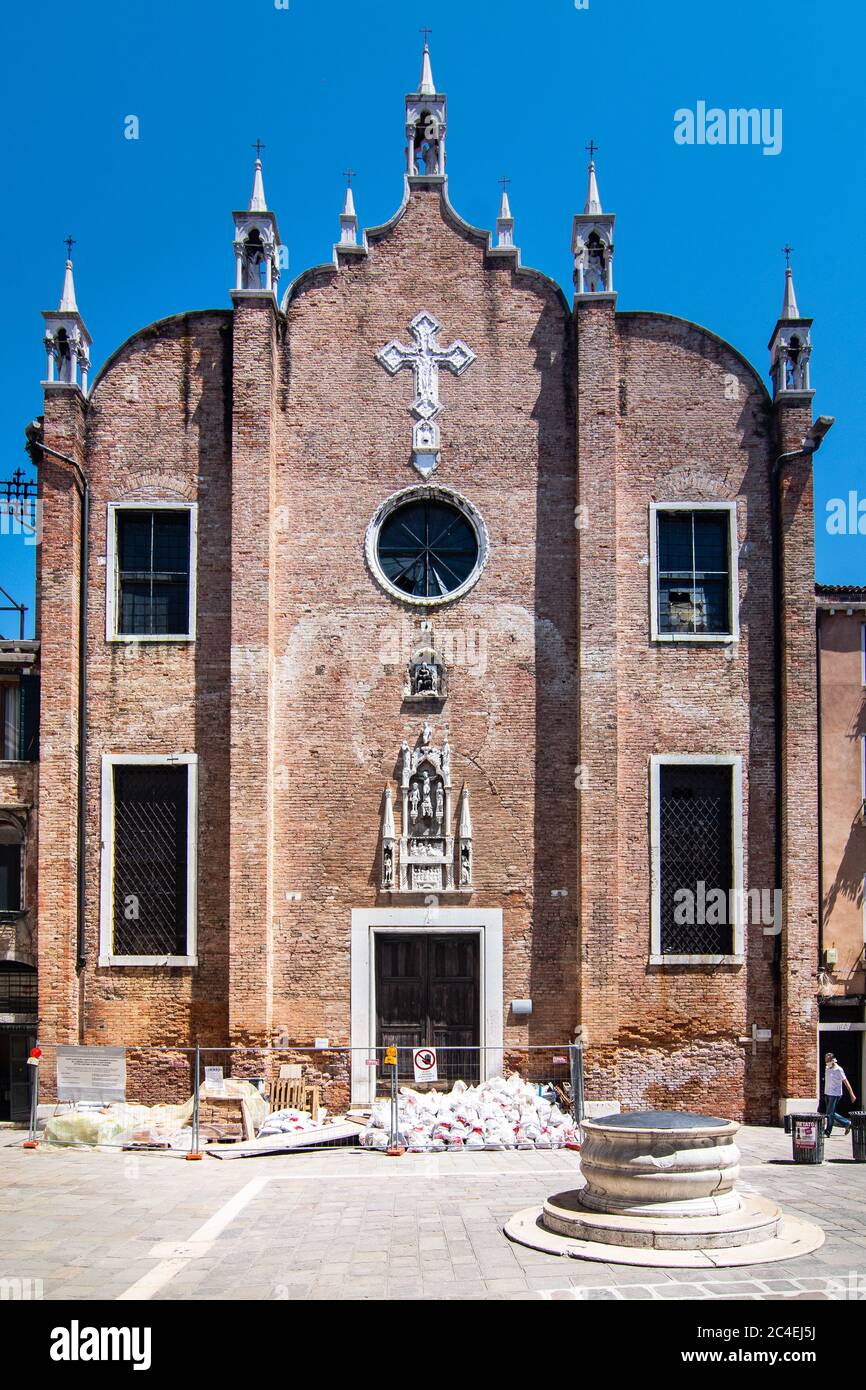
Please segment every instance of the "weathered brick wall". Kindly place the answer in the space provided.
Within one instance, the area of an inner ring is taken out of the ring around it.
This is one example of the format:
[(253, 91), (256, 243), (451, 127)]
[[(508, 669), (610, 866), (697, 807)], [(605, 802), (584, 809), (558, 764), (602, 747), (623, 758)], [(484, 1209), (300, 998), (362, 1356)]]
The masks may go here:
[[(42, 540), (37, 553), (37, 628), (42, 666), (40, 717), (40, 823), (37, 908), (40, 1031), (56, 1042), (73, 1043), (79, 1040), (79, 985), (77, 973), (77, 891), (79, 619), (81, 500), (72, 468), (46, 454), (39, 468), (39, 491), (42, 504)], [(66, 387), (46, 388), (44, 406), (44, 440), (61, 454), (83, 462), (85, 421), (83, 400), (77, 391)]]
[[(263, 299), (239, 297), (233, 311), (190, 314), (152, 326), (120, 348), (97, 383), (87, 413), (87, 468), (94, 494), (89, 608), (88, 849), (82, 1039), (93, 1042), (243, 1044), (349, 1042), (350, 910), (390, 904), (377, 885), (383, 786), (394, 783), (400, 742), (414, 743), (427, 712), (402, 701), (405, 666), (423, 617), (383, 594), (365, 567), (364, 531), (382, 500), (422, 481), (410, 465), (412, 371), (389, 377), (374, 355), (424, 308), (442, 320), (441, 343), (462, 337), (478, 356), (459, 380), (442, 371), (442, 463), (433, 481), (461, 492), (485, 518), (491, 553), (482, 581), (464, 598), (432, 615), (438, 647), (451, 647), (448, 703), (430, 722), (451, 743), (455, 809), (463, 782), (471, 789), (476, 890), (451, 901), (504, 909), (504, 997), (534, 1000), (529, 1024), (506, 1015), (505, 1047), (566, 1042), (578, 1022), (589, 1029), (589, 1096), (770, 1119), (777, 1093), (800, 1095), (813, 1045), (804, 1021), (780, 1062), (772, 937), (748, 927), (744, 965), (650, 967), (649, 762), (654, 752), (742, 755), (746, 887), (776, 888), (772, 565), (770, 467), (777, 448), (775, 422), (759, 380), (733, 349), (695, 325), (653, 314), (615, 315), (612, 302), (581, 303), (573, 320), (556, 286), (486, 252), (484, 242), (446, 213), (437, 188), (421, 188), (369, 251), (304, 277), (282, 317)], [(198, 968), (98, 968), (101, 754), (187, 751), (200, 755)], [(74, 965), (75, 607), (77, 505), (65, 472), (45, 466), (42, 484), (52, 495), (42, 575), (45, 773), (40, 878), (42, 1018), (55, 1040), (74, 1040), (80, 1018)], [(105, 643), (106, 505), (142, 499), (199, 502), (198, 640), (194, 643)], [(653, 645), (649, 639), (649, 503), (654, 500), (737, 500), (742, 638), (736, 645)], [(803, 486), (787, 506), (787, 641), (789, 801), (808, 788), (809, 765), (796, 781), (792, 758), (812, 719), (805, 585), (811, 590), (811, 518)], [(803, 837), (784, 884), (804, 921), (782, 964), (797, 975), (786, 996), (804, 1018), (814, 981), (806, 968), (815, 929), (807, 879), (817, 857), (808, 810), (789, 816), (789, 839)], [(85, 445), (71, 392), (48, 394), (51, 439), (66, 452)], [(167, 1054), (158, 1067), (133, 1059), (135, 1093), (153, 1098), (169, 1076), (183, 1090), (186, 1060)], [(776, 1034), (755, 1056), (739, 1040), (756, 1023)], [(576, 503), (586, 507), (585, 529), (575, 530)]]
[(436, 631), (468, 646), (470, 662), (451, 664), (448, 701), (434, 729), (451, 740), (455, 801), (464, 780), (470, 789), (475, 839), (475, 906), (504, 908), (505, 999), (532, 997), (535, 1005), (529, 1028), (506, 1017), (506, 1040), (564, 1041), (576, 1023), (575, 609), (573, 404), (568, 312), (556, 288), (486, 256), (480, 241), (444, 220), (438, 189), (415, 191), (401, 221), (372, 246), (370, 257), (309, 281), (289, 304), (278, 419), (279, 490), (275, 670), (274, 1023), (302, 1042), (319, 1035), (348, 1042), (350, 909), (388, 903), (376, 889), (382, 795), (404, 738), (414, 745), (425, 716), (401, 701), (406, 659), (395, 652), (403, 623), (418, 634), (418, 618), (381, 592), (365, 568), (364, 530), (380, 503), (397, 490), (423, 481), (410, 465), (412, 371), (389, 377), (374, 356), (392, 337), (409, 342), (408, 323), (423, 308), (442, 321), (441, 344), (463, 338), (478, 358), (460, 378), (440, 372), (442, 461), (433, 481), (455, 488), (480, 509), (490, 533), (490, 561), (478, 587), (435, 619)]
[[(229, 502), (231, 313), (215, 311), (179, 316), (142, 330), (118, 350), (93, 388), (87, 415), (87, 468), (91, 489), (91, 544), (89, 580), (86, 906), (83, 1041), (98, 1043), (225, 1041), (227, 1026), (229, 771), (229, 581), (231, 514)], [(199, 856), (198, 967), (98, 967), (101, 764), (102, 754), (196, 752), (199, 756)], [(198, 605), (196, 642), (106, 642), (107, 503), (144, 500), (198, 503)]]
[[(782, 778), (782, 852), (785, 917), (781, 941), (781, 1012), (782, 1048), (779, 1092), (787, 1097), (811, 1097), (818, 1094), (816, 997), (819, 935), (818, 826), (818, 754), (816, 625), (814, 602), (814, 526), (812, 458), (801, 454), (779, 466), (782, 642), (781, 692), (783, 707)], [(781, 402), (777, 405), (779, 451), (798, 450), (811, 425), (811, 401)]]
[[(775, 888), (774, 852), (773, 611), (770, 503), (772, 424), (767, 397), (751, 369), (727, 345), (694, 325), (656, 315), (628, 314), (618, 316), (616, 606), (618, 711), (619, 935), (617, 945), (620, 1009), (618, 1020), (620, 1098), (625, 1105), (688, 1108), (768, 1119), (775, 1085), (772, 1047), (761, 1043), (756, 1058), (739, 1041), (752, 1027), (773, 1025), (772, 939), (758, 925), (745, 928), (745, 965), (650, 966), (649, 762), (651, 754), (739, 754), (743, 760), (745, 887)], [(736, 500), (741, 632), (737, 644), (651, 643), (649, 607), (650, 502)]]

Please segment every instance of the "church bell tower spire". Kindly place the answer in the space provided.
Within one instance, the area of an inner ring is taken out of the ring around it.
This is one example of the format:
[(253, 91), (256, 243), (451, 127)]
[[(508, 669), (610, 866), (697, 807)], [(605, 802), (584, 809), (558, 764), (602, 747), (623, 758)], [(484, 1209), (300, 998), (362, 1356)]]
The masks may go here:
[(786, 259), (785, 285), (781, 312), (769, 344), (774, 400), (811, 392), (810, 380), (811, 334), (812, 319), (801, 316), (797, 302), (790, 259), (792, 248), (787, 245), (782, 249)]
[(258, 139), (254, 146), (256, 153), (252, 192), (248, 208), (232, 212), (235, 229), (234, 249), (236, 262), (236, 275), (235, 292), (275, 294), (280, 272), (280, 242), (275, 213), (268, 209), (264, 190), (261, 152), (265, 147)]
[(443, 178), (446, 171), (445, 145), (446, 123), (446, 96), (437, 91), (433, 78), (428, 39), (431, 30), (424, 28), (425, 41), (418, 89), (406, 96), (406, 113), (405, 124), (407, 144), (407, 175), (411, 178)]
[(45, 322), (44, 344), (47, 354), (46, 385), (64, 385), (80, 389), (83, 394), (87, 395), (87, 377), (90, 365), (90, 349), (92, 341), (77, 307), (73, 270), (72, 251), (74, 239), (70, 237), (66, 239), (67, 256), (60, 302), (57, 311), (42, 311)]
[(592, 139), (587, 149), (590, 156), (588, 171), (587, 193), (583, 213), (575, 215), (573, 227), (574, 279), (577, 295), (586, 295), (613, 294), (613, 235), (615, 215), (603, 212), (598, 185), (594, 157), (597, 147)]

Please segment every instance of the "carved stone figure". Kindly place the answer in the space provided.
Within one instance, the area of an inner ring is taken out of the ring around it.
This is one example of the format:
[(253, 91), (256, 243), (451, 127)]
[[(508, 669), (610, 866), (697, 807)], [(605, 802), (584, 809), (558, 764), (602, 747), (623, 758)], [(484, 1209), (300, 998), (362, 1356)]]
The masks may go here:
[(460, 877), (461, 885), (468, 885), (471, 880), (471, 859), (470, 850), (468, 845), (461, 846), (461, 856)]
[(418, 820), (420, 793), (418, 783), (414, 782), (411, 787), (409, 796), (410, 814), (410, 818), (413, 824)]
[(442, 822), (444, 815), (444, 792), (441, 782), (436, 787), (436, 802), (435, 817), (437, 822), (437, 826), (441, 827)]
[(422, 776), (421, 793), (422, 797), (421, 804), (421, 815), (425, 818), (430, 818), (433, 814), (432, 791), (429, 773), (425, 771)]
[(383, 887), (388, 888), (393, 887), (393, 848), (389, 845), (384, 847), (383, 858)]

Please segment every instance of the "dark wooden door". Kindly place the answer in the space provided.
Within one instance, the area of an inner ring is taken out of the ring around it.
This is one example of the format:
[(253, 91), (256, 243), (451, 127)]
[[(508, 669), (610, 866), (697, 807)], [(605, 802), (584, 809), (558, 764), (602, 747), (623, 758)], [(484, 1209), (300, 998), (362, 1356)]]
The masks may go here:
[[(438, 1074), (440, 1081), (463, 1079), (469, 1084), (478, 1080), (479, 1010), (480, 999), (479, 940), (477, 934), (403, 934), (381, 933), (376, 938), (377, 1047), (395, 1045), (406, 1050), (424, 1045), (438, 1048)], [(401, 1080), (413, 1080), (412, 1051), (398, 1051), (398, 1075)]]

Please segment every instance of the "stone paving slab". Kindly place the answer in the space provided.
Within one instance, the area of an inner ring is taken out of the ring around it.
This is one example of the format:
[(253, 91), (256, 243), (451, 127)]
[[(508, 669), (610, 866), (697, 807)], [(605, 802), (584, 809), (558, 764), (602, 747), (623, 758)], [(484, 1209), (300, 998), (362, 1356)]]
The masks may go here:
[(0, 1132), (0, 1280), (39, 1280), (46, 1300), (117, 1298), (136, 1286), (153, 1299), (365, 1300), (392, 1299), (458, 1300), (613, 1301), (866, 1299), (866, 1166), (850, 1162), (850, 1140), (828, 1141), (829, 1162), (810, 1168), (790, 1162), (790, 1139), (779, 1129), (742, 1128), (743, 1189), (776, 1200), (786, 1211), (824, 1226), (828, 1240), (814, 1255), (759, 1269), (682, 1270), (590, 1264), (531, 1251), (508, 1241), (501, 1229), (515, 1212), (581, 1182), (578, 1154), (570, 1151), (408, 1155), (397, 1161), (378, 1154), (349, 1150), (281, 1155), (242, 1164), (176, 1162), (173, 1156), (49, 1149), (23, 1152), (20, 1131)]

